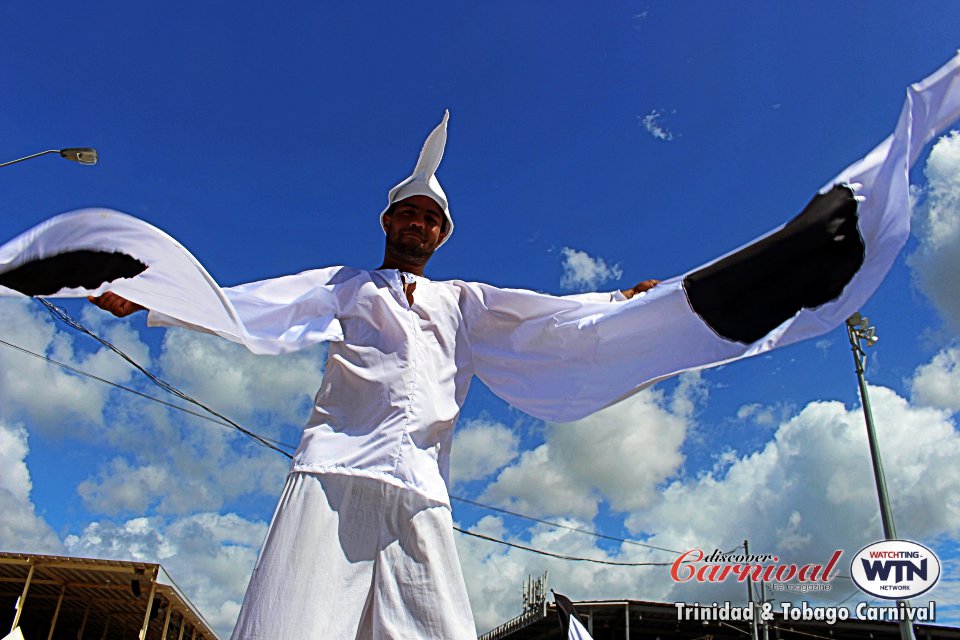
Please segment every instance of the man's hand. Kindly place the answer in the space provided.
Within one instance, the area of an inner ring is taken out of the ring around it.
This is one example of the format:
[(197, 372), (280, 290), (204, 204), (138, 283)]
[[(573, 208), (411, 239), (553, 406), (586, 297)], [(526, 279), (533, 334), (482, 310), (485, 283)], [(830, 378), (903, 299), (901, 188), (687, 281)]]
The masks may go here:
[(89, 301), (99, 307), (111, 313), (115, 316), (121, 318), (128, 316), (139, 311), (146, 310), (146, 308), (138, 304), (124, 298), (114, 293), (108, 291), (98, 297), (88, 296)]
[(638, 294), (646, 292), (656, 286), (661, 281), (654, 279), (650, 279), (641, 282), (629, 289), (621, 290), (621, 292), (628, 300)]

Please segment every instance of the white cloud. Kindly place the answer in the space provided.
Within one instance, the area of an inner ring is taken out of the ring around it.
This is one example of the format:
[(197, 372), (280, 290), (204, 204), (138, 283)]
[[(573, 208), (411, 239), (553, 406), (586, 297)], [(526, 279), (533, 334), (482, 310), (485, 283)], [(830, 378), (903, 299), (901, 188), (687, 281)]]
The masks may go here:
[[(167, 493), (168, 487), (173, 488), (179, 486), (170, 476), (169, 468), (153, 465), (136, 468), (131, 467), (127, 461), (121, 458), (115, 458), (107, 468), (102, 468), (97, 481), (87, 479), (76, 488), (87, 508), (95, 512), (112, 514), (124, 512), (142, 513), (146, 511), (156, 496)], [(109, 478), (117, 478), (118, 482), (110, 482)]]
[(642, 25), (648, 17), (649, 13), (648, 9), (633, 15), (633, 25), (635, 29), (640, 30)]
[[(149, 512), (181, 515), (202, 510), (218, 510), (237, 498), (254, 494), (278, 495), (288, 464), (284, 457), (253, 445), (233, 430), (168, 409), (6, 347), (0, 347), (0, 404), (3, 420), (28, 423), (33, 434), (48, 439), (72, 438), (97, 442), (103, 462), (77, 489), (86, 508), (96, 515), (133, 516)], [(164, 378), (257, 433), (296, 443), (300, 427), (306, 418), (312, 396), (322, 376), (323, 349), (316, 348), (288, 356), (270, 358), (253, 356), (240, 347), (214, 337), (182, 331), (167, 331), (155, 370)], [(123, 359), (83, 335), (59, 328), (37, 305), (18, 299), (0, 299), (0, 325), (4, 330), (4, 340), (94, 374), (185, 405), (149, 383)], [(118, 321), (91, 306), (82, 312), (82, 322), (146, 366), (152, 366), (149, 349), (137, 334), (137, 321)]]
[(949, 347), (936, 354), (929, 363), (919, 366), (914, 373), (911, 383), (912, 396), (915, 401), (925, 405), (948, 409), (954, 412), (960, 411), (960, 366), (960, 347)]
[(562, 514), (589, 520), (595, 516), (600, 498), (592, 487), (583, 484), (568, 476), (550, 445), (544, 444), (522, 455), (517, 465), (508, 467), (501, 472), (480, 498), (484, 502), (493, 502), (530, 515), (538, 516)]
[(621, 267), (617, 264), (609, 265), (601, 258), (595, 258), (584, 252), (564, 246), (562, 250), (563, 262), (563, 272), (560, 283), (563, 289), (581, 291), (595, 291), (603, 283), (621, 278), (623, 274)]
[(67, 536), (63, 543), (70, 555), (160, 563), (200, 610), (222, 638), (229, 637), (260, 546), (266, 533), (266, 524), (245, 519), (235, 514), (197, 513), (189, 516), (169, 521), (156, 517), (140, 517), (117, 523), (107, 521), (91, 522), (80, 534)]
[(752, 420), (759, 424), (771, 424), (774, 420), (772, 412), (762, 405), (758, 403), (751, 403), (738, 408), (736, 416), (738, 420), (744, 421), (747, 420)]
[(698, 374), (686, 374), (671, 397), (659, 389), (647, 389), (624, 401), (573, 423), (547, 425), (545, 443), (521, 456), (517, 463), (504, 469), (487, 488), (482, 500), (495, 502), (531, 515), (544, 516), (567, 516), (589, 520), (595, 516), (601, 500), (606, 499), (615, 511), (628, 511), (648, 505), (655, 499), (658, 484), (677, 472), (684, 459), (680, 451), (696, 400), (703, 395)]
[(949, 328), (955, 331), (960, 329), (960, 133), (955, 131), (943, 137), (934, 145), (924, 169), (927, 185), (925, 189), (912, 192), (921, 198), (915, 212), (915, 232), (920, 241), (920, 247), (908, 258), (915, 280), (921, 289), (934, 303)]
[[(65, 371), (61, 368), (4, 345), (0, 347), (0, 402), (5, 416), (22, 420), (45, 435), (59, 435), (67, 433), (72, 437), (87, 438), (100, 436), (98, 428), (102, 423), (102, 409), (111, 388), (106, 385)], [(82, 351), (75, 346), (73, 334), (60, 330), (49, 316), (34, 304), (21, 299), (0, 299), (0, 323), (5, 341), (41, 355), (45, 355), (76, 368), (85, 369), (122, 384), (133, 376), (134, 370), (115, 354), (103, 347), (94, 350), (92, 340), (83, 346), (90, 351)], [(145, 358), (149, 350), (130, 330), (119, 325), (108, 326), (106, 332), (139, 357)], [(63, 428), (70, 424), (69, 432)]]
[[(92, 305), (84, 306), (81, 315), (81, 322), (92, 332), (111, 343), (129, 356), (136, 362), (149, 370), (153, 366), (148, 346), (140, 338), (135, 328), (137, 321), (142, 322), (142, 315), (133, 320), (125, 320), (117, 319)], [(79, 360), (80, 368), (99, 377), (118, 382), (123, 382), (139, 374), (131, 365), (109, 349), (102, 348), (83, 359)], [(91, 339), (72, 333), (83, 341)]]
[[(631, 508), (625, 525), (636, 534), (653, 532), (644, 542), (673, 549), (730, 550), (749, 538), (752, 553), (776, 552), (788, 562), (825, 562), (837, 548), (849, 554), (882, 536), (861, 409), (848, 409), (838, 402), (813, 402), (780, 424), (773, 438), (761, 450), (741, 455), (727, 449), (715, 469), (689, 478), (666, 466), (653, 476), (667, 474), (673, 477), (666, 489), (657, 492), (654, 477), (631, 481), (651, 487), (645, 503)], [(870, 391), (899, 536), (926, 542), (936, 548), (935, 540), (960, 534), (960, 499), (954, 490), (960, 483), (960, 468), (954, 463), (960, 452), (960, 437), (948, 413), (933, 408), (915, 407), (889, 389), (871, 386)], [(565, 562), (470, 539), (457, 539), (480, 632), (518, 614), (519, 587), (526, 575), (550, 570), (550, 586), (575, 598), (632, 598), (652, 600), (743, 599), (742, 584), (733, 583), (703, 587), (672, 582), (667, 567), (613, 568), (594, 564)], [(548, 459), (560, 447), (550, 438), (547, 443), (509, 469), (526, 470), (530, 489), (519, 481), (509, 486), (521, 490), (518, 510), (577, 516), (562, 522), (590, 529), (597, 502), (611, 489), (577, 481), (578, 473)], [(538, 525), (520, 534), (511, 534), (500, 518), (485, 518), (474, 528), (494, 536), (552, 552), (624, 562), (671, 561), (677, 556), (626, 544), (614, 548), (578, 533)], [(556, 470), (591, 508), (558, 509), (551, 503), (552, 479), (536, 477), (545, 468)], [(612, 448), (601, 466), (608, 476), (617, 477), (631, 470)], [(835, 601), (849, 593), (848, 584), (838, 577), (823, 598)], [(761, 406), (748, 410), (759, 415), (768, 411)], [(529, 456), (538, 457), (538, 466), (526, 461)], [(499, 480), (490, 488), (507, 489)]]
[[(668, 568), (660, 566), (617, 567), (583, 562), (569, 562), (460, 535), (456, 540), (461, 563), (465, 576), (478, 633), (484, 633), (521, 612), (521, 585), (528, 575), (539, 576), (548, 571), (548, 587), (575, 599), (620, 599), (626, 597), (653, 600), (666, 598), (670, 587), (664, 579)], [(510, 535), (501, 518), (490, 516), (480, 521), (471, 530), (514, 543), (570, 556), (622, 562), (662, 562), (670, 556), (633, 545), (625, 545), (604, 551), (595, 544), (595, 539), (573, 531), (538, 525), (522, 535)], [(585, 523), (570, 519), (561, 519), (560, 524), (590, 528)]]
[(644, 128), (650, 135), (656, 139), (666, 141), (672, 141), (674, 137), (673, 133), (666, 128), (661, 122), (662, 112), (658, 110), (654, 110), (643, 116), (638, 116), (638, 119)]
[[(626, 523), (634, 530), (656, 531), (652, 543), (705, 549), (728, 548), (749, 537), (752, 551), (775, 552), (805, 561), (827, 558), (836, 548), (851, 552), (882, 537), (875, 489), (861, 410), (848, 410), (838, 402), (814, 402), (779, 427), (775, 436), (762, 450), (740, 457), (723, 472), (708, 473), (693, 479), (678, 479), (665, 490), (661, 501), (651, 509), (633, 514)], [(899, 535), (910, 539), (931, 540), (960, 533), (960, 500), (951, 488), (960, 484), (960, 470), (953, 461), (960, 452), (960, 436), (946, 413), (934, 409), (913, 407), (891, 390), (881, 387), (870, 388), (890, 495)]]
[(462, 426), (457, 427), (452, 451), (451, 468), (452, 482), (457, 483), (467, 482), (483, 478), (500, 469), (517, 457), (520, 440), (514, 430), (500, 423), (479, 419), (468, 421)]
[(159, 359), (165, 378), (184, 391), (234, 419), (248, 421), (257, 413), (267, 413), (280, 420), (302, 424), (306, 419), (313, 395), (319, 386), (326, 349), (318, 347), (282, 356), (263, 356), (253, 354), (241, 346), (217, 337), (185, 330), (166, 330), (163, 343), (163, 352)]
[[(232, 431), (129, 395), (6, 348), (0, 350), (0, 404), (5, 414), (0, 423), (0, 541), (4, 549), (161, 562), (224, 638), (233, 626), (267, 524), (254, 519), (216, 512), (236, 498), (253, 494), (277, 496), (289, 463), (283, 457), (253, 446)], [(321, 362), (316, 351), (270, 363), (208, 346), (216, 341), (192, 341), (187, 337), (164, 349), (159, 363), (175, 362), (191, 383), (203, 376), (196, 368), (211, 362), (225, 378), (220, 394), (238, 394), (239, 401), (225, 407), (268, 422), (270, 432), (279, 432), (279, 426), (302, 422), (313, 386), (319, 383)], [(10, 420), (19, 415), (43, 436), (98, 437), (100, 453), (108, 454), (101, 468), (77, 487), (88, 513), (133, 515), (124, 521), (91, 521), (61, 541), (31, 502), (32, 483), (26, 462), (28, 431)], [(117, 356), (76, 334), (61, 330), (42, 312), (19, 300), (0, 300), (0, 323), (4, 328), (4, 339), (109, 379), (140, 387), (162, 397)], [(84, 310), (83, 322), (147, 366), (151, 363), (149, 351), (130, 324)], [(161, 367), (160, 375), (180, 383)]]
[(100, 467), (96, 474), (80, 483), (77, 488), (85, 508), (93, 513), (113, 516), (151, 512), (182, 515), (201, 510), (215, 510), (223, 508), (230, 501), (255, 494), (274, 496), (279, 494), (289, 465), (286, 459), (274, 453), (254, 451), (246, 454), (227, 448), (218, 455), (208, 456), (183, 446), (168, 450), (161, 450), (151, 456), (140, 456), (148, 461), (134, 462), (118, 457)]
[(0, 548), (6, 551), (25, 550), (58, 554), (61, 550), (59, 539), (45, 520), (37, 514), (36, 509), (31, 500), (32, 481), (26, 462), (26, 457), (29, 450), (26, 430), (20, 425), (11, 426), (0, 422)]
[[(628, 400), (570, 424), (549, 426), (548, 441), (563, 469), (581, 486), (593, 488), (608, 501), (611, 508), (617, 511), (629, 511), (648, 505), (655, 497), (659, 483), (677, 472), (684, 460), (680, 450), (685, 438), (689, 415), (687, 411), (676, 411), (659, 390), (647, 390)], [(678, 388), (677, 395), (684, 397), (683, 390)]]
[[(112, 516), (131, 515), (148, 512), (182, 515), (200, 510), (218, 510), (234, 499), (253, 494), (278, 495), (288, 467), (287, 460), (278, 453), (255, 446), (232, 429), (178, 413), (125, 394), (111, 403), (105, 438), (123, 454), (104, 462), (95, 474), (77, 486), (85, 507), (94, 513)], [(311, 397), (322, 376), (322, 349), (316, 348), (285, 356), (265, 357), (252, 355), (242, 347), (216, 337), (179, 330), (166, 331), (159, 361), (161, 377), (210, 407), (260, 435), (287, 440), (296, 446), (298, 432), (308, 413)], [(178, 404), (200, 411), (178, 399)]]
[(819, 339), (814, 343), (816, 348), (821, 354), (825, 356), (829, 351), (833, 344), (832, 340), (828, 338), (822, 338), (824, 339)]
[[(164, 335), (162, 351), (157, 363), (159, 376), (235, 420), (249, 424), (256, 417), (262, 422), (253, 426), (271, 436), (279, 433), (278, 425), (302, 425), (308, 414), (312, 396), (320, 382), (325, 349), (317, 347), (284, 356), (255, 356), (242, 347), (215, 337), (182, 330), (168, 330)], [(70, 424), (70, 437), (95, 436), (134, 451), (143, 440), (140, 416), (154, 409), (144, 400), (121, 394), (105, 384), (79, 376), (3, 345), (0, 349), (0, 403), (7, 418), (20, 418), (46, 435), (64, 434), (63, 425)], [(47, 314), (27, 301), (16, 299), (0, 299), (0, 325), (4, 330), (4, 340), (39, 354), (47, 355), (66, 364), (120, 384), (133, 384), (153, 395), (164, 396), (163, 392), (145, 381), (136, 370), (116, 354), (82, 335), (60, 329)], [(135, 331), (135, 321), (118, 321), (92, 307), (82, 312), (82, 322), (147, 368), (152, 366), (149, 349)], [(113, 431), (103, 429), (103, 410), (109, 401)], [(135, 436), (133, 441), (124, 440), (124, 425)]]
[(737, 420), (744, 422), (749, 421), (761, 427), (769, 427), (777, 425), (788, 417), (789, 408), (782, 405), (764, 405), (757, 403), (751, 403), (738, 408), (736, 415)]

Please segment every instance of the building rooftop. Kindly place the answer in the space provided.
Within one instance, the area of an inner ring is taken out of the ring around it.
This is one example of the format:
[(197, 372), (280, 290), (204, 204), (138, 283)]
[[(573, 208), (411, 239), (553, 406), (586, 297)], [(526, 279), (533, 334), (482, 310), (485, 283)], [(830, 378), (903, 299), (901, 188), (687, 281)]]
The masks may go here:
[[(743, 621), (728, 621), (680, 620), (676, 604), (635, 600), (574, 601), (575, 607), (584, 624), (595, 640), (749, 640), (751, 636), (751, 624)], [(779, 608), (774, 608), (775, 617), (765, 629), (760, 625), (758, 636), (762, 640), (900, 640), (900, 623), (892, 622), (852, 619), (829, 624), (825, 621), (811, 620), (785, 620)], [(480, 640), (549, 640), (562, 639), (555, 604), (545, 602), (542, 610), (533, 610), (480, 636)], [(916, 640), (960, 640), (960, 628), (921, 623), (914, 625)], [(857, 602), (846, 603), (853, 615)]]
[(143, 640), (219, 640), (210, 626), (159, 564), (138, 562), (0, 552), (0, 633), (6, 634), (18, 625), (26, 640), (49, 640), (55, 638), (84, 639), (139, 638)]

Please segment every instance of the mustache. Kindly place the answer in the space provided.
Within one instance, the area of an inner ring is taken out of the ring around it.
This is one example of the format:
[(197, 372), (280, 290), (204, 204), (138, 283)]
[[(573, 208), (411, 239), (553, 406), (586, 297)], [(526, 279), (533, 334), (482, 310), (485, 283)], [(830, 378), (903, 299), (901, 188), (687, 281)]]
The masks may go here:
[(406, 229), (399, 232), (401, 236), (409, 234), (415, 236), (421, 240), (425, 240), (426, 238), (425, 233), (418, 231), (414, 229)]

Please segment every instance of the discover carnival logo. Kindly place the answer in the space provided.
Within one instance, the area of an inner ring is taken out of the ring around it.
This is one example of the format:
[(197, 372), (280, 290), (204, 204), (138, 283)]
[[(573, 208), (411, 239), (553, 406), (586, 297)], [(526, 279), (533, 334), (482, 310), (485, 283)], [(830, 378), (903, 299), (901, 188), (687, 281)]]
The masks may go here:
[(933, 551), (924, 546), (914, 542), (903, 540), (889, 540), (873, 543), (863, 548), (854, 557), (851, 564), (851, 576), (855, 584), (865, 593), (882, 599), (908, 599), (922, 594), (928, 591), (938, 582), (941, 572), (941, 565), (939, 559)]
[(729, 579), (742, 582), (749, 579), (756, 582), (772, 582), (781, 583), (795, 581), (808, 586), (802, 590), (828, 590), (831, 574), (842, 554), (842, 550), (836, 550), (826, 562), (799, 565), (794, 563), (781, 563), (779, 556), (771, 554), (731, 554), (715, 550), (707, 556), (701, 549), (692, 549), (681, 554), (671, 565), (670, 574), (674, 581), (680, 583), (691, 581), (706, 583), (724, 582)]

